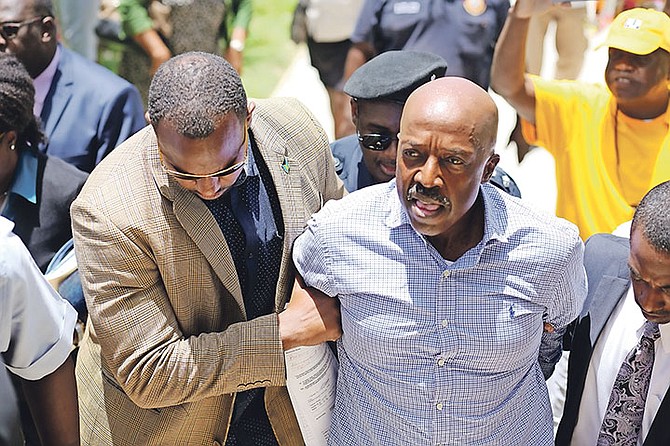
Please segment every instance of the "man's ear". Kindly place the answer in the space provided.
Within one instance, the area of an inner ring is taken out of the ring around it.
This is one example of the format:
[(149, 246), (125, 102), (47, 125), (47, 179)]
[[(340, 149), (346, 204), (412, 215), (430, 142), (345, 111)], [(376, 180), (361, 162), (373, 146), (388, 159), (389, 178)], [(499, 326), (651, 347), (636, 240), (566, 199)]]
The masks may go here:
[(350, 101), (350, 105), (352, 120), (355, 126), (357, 127), (358, 115), (358, 104), (355, 98), (351, 98)]
[(247, 126), (250, 126), (251, 122), (252, 114), (255, 109), (256, 105), (255, 102), (249, 100), (247, 105), (247, 109), (246, 122)]
[(496, 167), (500, 159), (500, 155), (493, 153), (486, 162), (483, 173), (482, 177), (481, 182), (482, 183), (488, 182), (493, 174)]
[(41, 23), (40, 36), (42, 42), (46, 43), (57, 40), (57, 29), (56, 27), (55, 18), (51, 16), (47, 16), (42, 19)]

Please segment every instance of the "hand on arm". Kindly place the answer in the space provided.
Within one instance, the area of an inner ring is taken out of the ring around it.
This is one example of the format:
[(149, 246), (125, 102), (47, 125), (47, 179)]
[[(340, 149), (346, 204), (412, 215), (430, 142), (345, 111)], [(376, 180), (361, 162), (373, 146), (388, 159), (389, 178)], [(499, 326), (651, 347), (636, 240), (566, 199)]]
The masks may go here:
[(332, 298), (318, 290), (305, 287), (303, 280), (298, 276), (294, 284), (292, 295), (287, 307), (279, 316), (279, 330), (284, 350), (288, 350), (298, 346), (315, 345), (327, 341), (337, 340), (342, 335), (339, 302), (337, 298)]
[(74, 374), (74, 363), (69, 356), (60, 367), (50, 374), (36, 381), (21, 380), (24, 393), (37, 428), (43, 446), (58, 446), (79, 445), (79, 420), (77, 392)]

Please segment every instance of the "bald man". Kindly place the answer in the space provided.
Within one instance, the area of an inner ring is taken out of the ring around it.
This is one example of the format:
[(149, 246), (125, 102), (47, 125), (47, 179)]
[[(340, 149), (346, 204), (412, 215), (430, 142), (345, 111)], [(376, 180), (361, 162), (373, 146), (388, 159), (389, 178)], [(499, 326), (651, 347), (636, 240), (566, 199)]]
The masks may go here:
[(525, 444), (548, 445), (553, 443), (551, 411), (544, 382), (560, 355), (561, 337), (567, 324), (579, 313), (586, 292), (582, 243), (574, 224), (539, 212), (487, 183), (500, 157), (494, 153), (498, 117), (495, 104), (484, 90), (464, 78), (448, 77), (426, 83), (410, 94), (402, 115), (398, 143), (396, 179), (360, 190), (327, 205), (312, 218), (305, 233), (298, 238), (294, 247), (294, 261), (306, 284), (340, 300), (343, 334), (338, 344), (340, 370), (329, 444), (421, 445), (425, 444), (510, 445)]

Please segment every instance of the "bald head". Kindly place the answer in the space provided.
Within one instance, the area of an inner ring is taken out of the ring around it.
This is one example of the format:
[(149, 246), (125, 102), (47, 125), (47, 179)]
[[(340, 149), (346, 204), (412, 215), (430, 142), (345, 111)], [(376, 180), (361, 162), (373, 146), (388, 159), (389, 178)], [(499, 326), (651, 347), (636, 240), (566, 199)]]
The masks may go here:
[(488, 154), (492, 152), (496, 141), (498, 121), (498, 111), (495, 103), (489, 94), (476, 84), (466, 79), (458, 77), (444, 77), (427, 83), (415, 90), (409, 97), (404, 108), (401, 121), (401, 135), (405, 126), (420, 123), (426, 124), (438, 131), (456, 132), (466, 128), (474, 148), (483, 151)]

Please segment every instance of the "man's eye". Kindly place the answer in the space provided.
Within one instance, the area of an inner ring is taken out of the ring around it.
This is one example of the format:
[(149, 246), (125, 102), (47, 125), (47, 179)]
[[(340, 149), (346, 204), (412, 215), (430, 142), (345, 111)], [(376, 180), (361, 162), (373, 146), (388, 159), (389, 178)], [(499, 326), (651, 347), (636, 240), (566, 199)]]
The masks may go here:
[(416, 158), (420, 155), (419, 154), (416, 150), (412, 149), (405, 149), (403, 152), (403, 156), (405, 156), (411, 158)]

